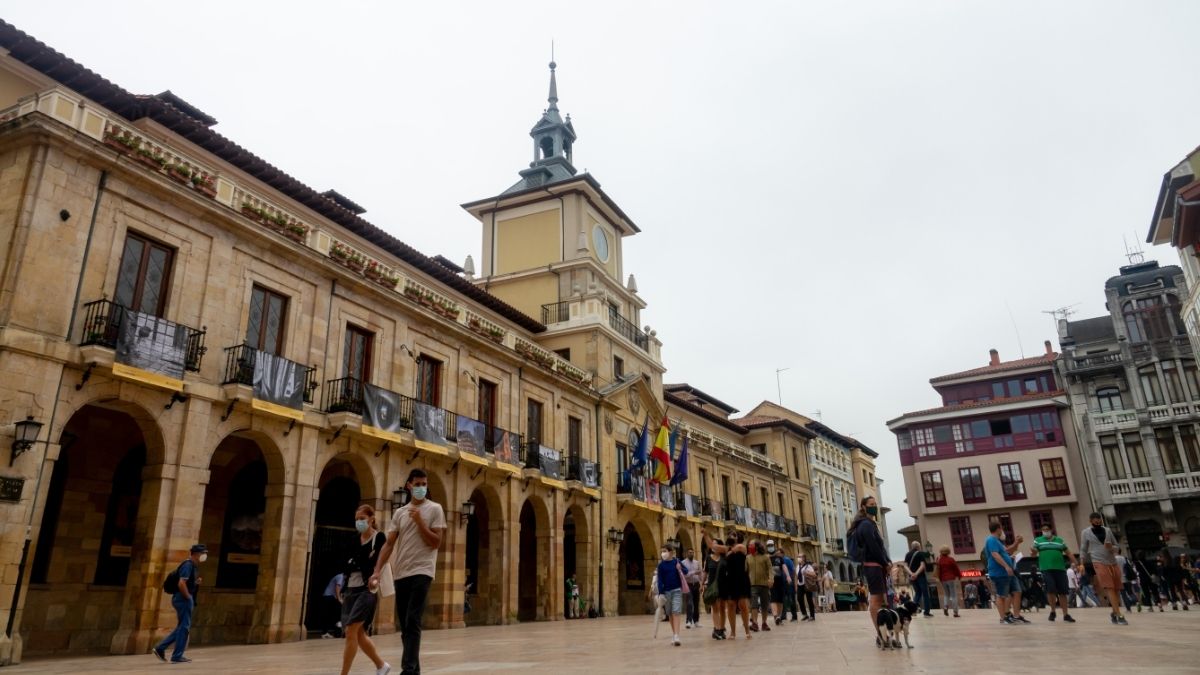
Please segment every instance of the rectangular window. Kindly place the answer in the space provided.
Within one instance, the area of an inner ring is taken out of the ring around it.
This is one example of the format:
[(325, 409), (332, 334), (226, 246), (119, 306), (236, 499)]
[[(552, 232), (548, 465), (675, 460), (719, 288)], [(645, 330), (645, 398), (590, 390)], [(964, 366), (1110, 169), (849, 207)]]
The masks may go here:
[(166, 306), (174, 253), (173, 249), (130, 232), (126, 238), (119, 270), (114, 298), (115, 303), (141, 313), (162, 317)]
[(761, 508), (765, 511), (770, 509), (769, 494), (768, 489), (764, 487), (760, 487)]
[(1016, 540), (1010, 513), (995, 513), (988, 516), (989, 522), (1000, 522), (1004, 535), (1004, 543), (1011, 544)]
[(1195, 472), (1200, 470), (1200, 443), (1197, 438), (1194, 427), (1191, 425), (1180, 426), (1180, 434), (1183, 446), (1184, 453), (1191, 471)]
[(1167, 392), (1171, 402), (1178, 403), (1188, 402), (1188, 398), (1185, 391), (1177, 368), (1175, 363), (1171, 361), (1163, 361), (1161, 364), (1164, 376), (1167, 386)]
[(1019, 380), (1011, 380), (1007, 382), (1008, 397), (1018, 397), (1022, 395), (1021, 384)]
[(964, 502), (969, 504), (974, 503), (981, 503), (986, 500), (980, 467), (959, 468), (960, 480)]
[(527, 441), (532, 445), (540, 445), (543, 437), (543, 403), (532, 399), (527, 399), (527, 420), (526, 431)]
[(796, 446), (792, 446), (791, 450), (792, 452), (792, 456), (794, 473), (794, 477), (798, 479), (801, 478), (801, 469), (798, 450)]
[(1109, 480), (1117, 480), (1126, 478), (1126, 473), (1124, 461), (1116, 436), (1101, 436), (1099, 439)]
[(1027, 433), (1031, 431), (1031, 427), (1029, 415), (1017, 415), (1010, 418), (1010, 425), (1013, 433)]
[(953, 517), (949, 519), (949, 526), (951, 537), (953, 550), (955, 554), (967, 554), (974, 553), (976, 549), (969, 517)]
[(777, 492), (778, 514), (779, 516), (783, 517), (785, 513), (785, 505), (784, 494), (781, 492)]
[(1166, 474), (1176, 474), (1186, 472), (1178, 445), (1175, 439), (1173, 427), (1155, 428), (1155, 438)]
[(699, 468), (699, 478), (700, 496), (701, 500), (708, 500), (708, 471), (704, 468)]
[(800, 525), (805, 525), (805, 520), (804, 499), (798, 499), (797, 506), (798, 506), (796, 519)]
[(251, 303), (245, 343), (254, 349), (275, 355), (280, 355), (283, 347), (284, 331), (288, 301), (286, 297), (256, 285), (252, 289)]
[(1183, 367), (1184, 378), (1187, 384), (1192, 400), (1200, 399), (1200, 378), (1194, 361), (1185, 361)]
[(1044, 482), (1045, 492), (1048, 497), (1069, 495), (1070, 491), (1063, 460), (1059, 457), (1058, 458), (1044, 459), (1039, 462)]
[(1038, 384), (1036, 379), (1032, 378), (1029, 379), (1025, 379), (1023, 383), (1024, 385), (1024, 389), (1026, 393), (1036, 393), (1038, 390)]
[(921, 477), (926, 507), (946, 506), (946, 501), (944, 487), (940, 471), (921, 472)]
[(1150, 476), (1148, 465), (1140, 435), (1136, 433), (1124, 434), (1122, 439), (1125, 447), (1125, 452), (1129, 467), (1130, 472), (1130, 476), (1136, 478)]
[(440, 406), (440, 395), (442, 362), (423, 354), (417, 358), (417, 401), (434, 406)]
[(976, 439), (985, 438), (991, 435), (990, 424), (985, 420), (978, 420), (970, 423), (971, 433), (971, 437)]
[(730, 506), (730, 479), (728, 475), (721, 475), (722, 499), (724, 506)]
[(743, 501), (742, 505), (748, 507), (751, 505), (750, 498), (750, 486), (748, 482), (743, 481), (741, 484), (743, 496)]
[(1001, 398), (1005, 398), (1005, 388), (1003, 383), (998, 382), (992, 384), (993, 398), (999, 399)]
[[(616, 443), (617, 465), (617, 471), (618, 481), (622, 482), (626, 480), (626, 474), (630, 465), (630, 456), (628, 446), (621, 443)], [(701, 475), (704, 476), (704, 470), (701, 468)]]
[(582, 449), (582, 421), (579, 417), (568, 416), (568, 450), (569, 456), (577, 458), (581, 457)]
[(1012, 434), (1012, 427), (1010, 421), (1007, 419), (989, 420), (990, 430), (990, 435), (995, 436), (1000, 436)]
[(749, 447), (754, 451), (765, 456), (766, 452), (766, 444), (753, 444)]
[(496, 405), (497, 385), (489, 381), (479, 378), (477, 392), (477, 419), (488, 427), (488, 434), (487, 438), (492, 439), (491, 428), (496, 426)]
[(569, 348), (564, 348), (562, 349), (554, 350), (554, 353), (564, 360), (569, 362), (570, 358), (571, 352)]
[(348, 324), (346, 328), (343, 361), (343, 376), (356, 379), (366, 384), (370, 381), (371, 367), (371, 358), (374, 334), (359, 327)]
[(1005, 500), (1018, 500), (1026, 498), (1026, 494), (1020, 467), (1020, 463), (1007, 463), (999, 465), (999, 471), (1002, 489)]
[(1160, 383), (1157, 372), (1153, 365), (1139, 370), (1139, 375), (1144, 395), (1148, 405), (1158, 405), (1164, 402)]
[(934, 443), (944, 443), (954, 441), (953, 433), (949, 425), (941, 425), (933, 428)]
[(1053, 512), (1049, 510), (1036, 510), (1030, 512), (1030, 519), (1033, 532), (1035, 536), (1039, 536), (1043, 526), (1048, 526), (1052, 532), (1055, 531)]
[(612, 356), (613, 380), (621, 380), (624, 376), (624, 363), (623, 359), (617, 356)]

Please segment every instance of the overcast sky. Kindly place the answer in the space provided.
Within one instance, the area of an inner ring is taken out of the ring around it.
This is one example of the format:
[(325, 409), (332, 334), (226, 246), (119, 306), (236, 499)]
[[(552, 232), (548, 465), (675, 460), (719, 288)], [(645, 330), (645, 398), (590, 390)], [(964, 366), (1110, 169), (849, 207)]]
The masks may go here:
[[(479, 260), (480, 227), (458, 204), (495, 195), (514, 182), (531, 157), (529, 130), (545, 106), (551, 39), (555, 40), (561, 110), (571, 113), (577, 130), (576, 167), (590, 171), (643, 231), (626, 242), (625, 263), (650, 305), (642, 317), (663, 339), (667, 382), (686, 381), (744, 410), (776, 394), (776, 369), (782, 368), (782, 402), (876, 448), (893, 531), (909, 523), (895, 443), (884, 422), (904, 412), (938, 405), (929, 377), (985, 364), (992, 346), (1006, 359), (1039, 353), (1055, 331), (1045, 310), (1078, 303), (1076, 319), (1103, 313), (1103, 282), (1125, 263), (1125, 244), (1144, 240), (1161, 176), (1200, 142), (1200, 90), (1193, 81), (1200, 2), (866, 2), (848, 3), (297, 2), (107, 3), (67, 22), (58, 3), (4, 2), (3, 18), (134, 93), (172, 91), (219, 120), (218, 130), (316, 189), (334, 188), (368, 208), (366, 218), (427, 253)], [(1166, 265), (1178, 261), (1172, 249), (1147, 250)]]

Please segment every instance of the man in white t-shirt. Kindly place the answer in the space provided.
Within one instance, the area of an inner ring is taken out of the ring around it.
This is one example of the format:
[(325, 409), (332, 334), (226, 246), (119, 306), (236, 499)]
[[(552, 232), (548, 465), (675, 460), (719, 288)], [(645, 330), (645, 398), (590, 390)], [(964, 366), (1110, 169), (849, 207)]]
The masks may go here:
[(396, 549), (396, 558), (393, 564), (398, 627), (402, 634), (403, 652), (401, 662), (401, 675), (420, 675), (419, 654), (421, 630), (421, 620), (436, 567), (437, 553), (446, 525), (443, 506), (426, 498), (428, 487), (427, 473), (420, 469), (412, 469), (405, 484), (412, 497), (411, 501), (394, 512), (386, 542), (381, 551), (370, 582), (377, 585), (380, 571)]

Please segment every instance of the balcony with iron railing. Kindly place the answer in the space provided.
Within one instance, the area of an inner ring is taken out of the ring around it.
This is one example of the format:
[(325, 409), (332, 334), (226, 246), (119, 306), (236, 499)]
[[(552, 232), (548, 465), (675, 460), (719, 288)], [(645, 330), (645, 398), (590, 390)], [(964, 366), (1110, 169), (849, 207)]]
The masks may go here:
[[(326, 381), (323, 410), (328, 413), (348, 412), (361, 415), (363, 411), (363, 405), (364, 385), (359, 379), (351, 377), (342, 377), (344, 378)], [(412, 412), (411, 414), (411, 399), (406, 416), (403, 411), (398, 411), (401, 420), (408, 420), (411, 429)]]
[[(116, 350), (120, 346), (123, 329), (128, 333), (135, 327), (129, 322), (137, 322), (138, 318), (150, 316), (132, 310), (109, 300), (103, 299), (84, 304), (84, 323), (80, 346), (99, 346)], [(177, 346), (181, 352), (183, 370), (199, 372), (203, 356), (207, 350), (205, 344), (206, 330), (198, 330), (185, 325), (151, 317), (163, 335), (175, 336), (180, 328), (186, 335), (184, 345), (161, 345), (169, 348)], [(149, 336), (147, 352), (154, 353), (156, 346), (154, 336)], [(135, 336), (128, 338), (139, 342), (144, 336)], [(159, 357), (171, 358), (160, 349)]]
[(814, 524), (801, 524), (799, 530), (801, 537), (807, 539), (817, 539), (819, 536), (818, 527)]
[(556, 323), (567, 322), (570, 318), (570, 311), (571, 301), (561, 301), (554, 303), (550, 303), (542, 305), (541, 319), (543, 324), (548, 325)]
[[(226, 357), (226, 366), (222, 385), (236, 384), (254, 387), (255, 382), (254, 377), (256, 363), (262, 352), (246, 344), (240, 344), (225, 349)], [(276, 356), (278, 358), (288, 362), (304, 372), (304, 380), (302, 390), (303, 403), (312, 404), (314, 391), (318, 386), (316, 379), (316, 366), (307, 366)]]
[(610, 306), (609, 313), (609, 321), (610, 325), (616, 332), (635, 345), (644, 351), (649, 351), (649, 335), (620, 314), (616, 308)]

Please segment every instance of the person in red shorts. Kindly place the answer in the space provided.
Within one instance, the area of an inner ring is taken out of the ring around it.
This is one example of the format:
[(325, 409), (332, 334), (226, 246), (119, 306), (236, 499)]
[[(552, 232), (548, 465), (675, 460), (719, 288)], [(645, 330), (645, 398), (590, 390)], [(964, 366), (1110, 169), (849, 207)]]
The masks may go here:
[(1122, 586), (1121, 575), (1116, 559), (1117, 540), (1111, 529), (1104, 526), (1102, 515), (1096, 511), (1090, 514), (1091, 527), (1083, 529), (1080, 536), (1080, 552), (1086, 566), (1088, 563), (1094, 568), (1093, 583), (1107, 595), (1112, 612), (1110, 619), (1113, 624), (1128, 625), (1126, 618), (1122, 615), (1119, 593)]

